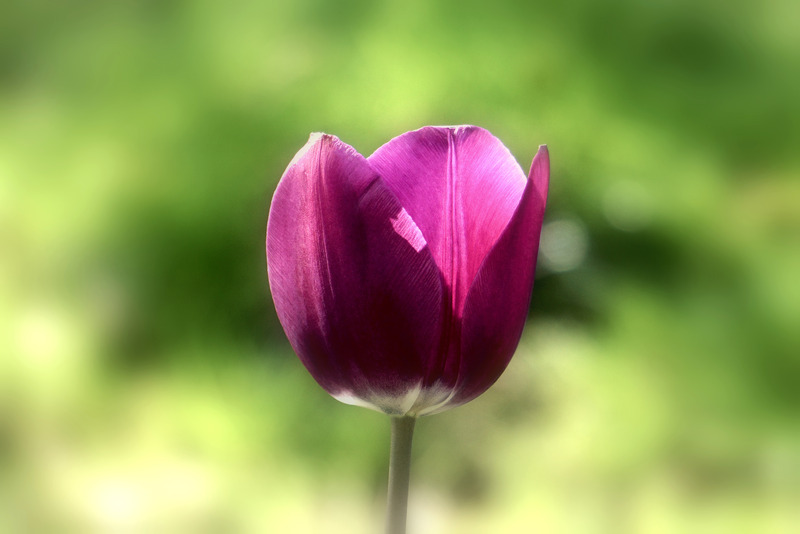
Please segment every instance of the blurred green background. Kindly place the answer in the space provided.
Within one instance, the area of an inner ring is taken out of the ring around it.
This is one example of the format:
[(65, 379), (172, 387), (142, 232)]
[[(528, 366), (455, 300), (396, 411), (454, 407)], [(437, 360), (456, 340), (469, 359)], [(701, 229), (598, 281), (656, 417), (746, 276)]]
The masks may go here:
[(263, 247), (268, 204), (283, 169), (313, 130), (334, 133), (366, 155), (397, 134), (428, 124), (479, 124), (503, 139), (526, 170), (539, 143), (549, 144), (553, 165), (550, 198), (530, 319), (517, 356), (496, 386), (472, 404), (420, 421), (416, 437), (410, 523), (414, 533), (800, 533), (800, 5), (796, 1), (580, 0), (566, 2), (450, 1), (87, 1), (7, 0), (0, 5), (0, 531), (47, 533), (373, 533), (381, 531), (390, 422), (379, 414), (335, 403), (313, 382), (290, 349), (275, 316), (268, 290)]

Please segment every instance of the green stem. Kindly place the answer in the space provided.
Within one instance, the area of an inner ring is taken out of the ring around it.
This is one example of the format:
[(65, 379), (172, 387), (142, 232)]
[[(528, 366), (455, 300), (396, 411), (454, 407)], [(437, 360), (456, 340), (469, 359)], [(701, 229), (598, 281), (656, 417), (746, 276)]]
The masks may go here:
[(416, 418), (405, 416), (403, 417), (391, 417), (391, 439), (388, 495), (387, 534), (406, 534), (406, 524), (412, 441)]

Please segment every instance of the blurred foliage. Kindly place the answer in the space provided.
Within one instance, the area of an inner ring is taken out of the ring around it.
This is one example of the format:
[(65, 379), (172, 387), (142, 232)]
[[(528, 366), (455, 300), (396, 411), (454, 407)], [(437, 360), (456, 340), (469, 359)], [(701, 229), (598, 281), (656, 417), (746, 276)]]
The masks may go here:
[(83, 1), (9, 0), (0, 5), (0, 532), (376, 532), (381, 527), (389, 423), (381, 415), (337, 404), (316, 386), (292, 354), (276, 319), (267, 288), (263, 243), (269, 198), (285, 166), (313, 130), (332, 132), (367, 155), (393, 136), (426, 124), (479, 124), (503, 139), (525, 168), (540, 143), (549, 143), (553, 162), (551, 194), (529, 327), (510, 369), (487, 395), (464, 407), (419, 422), (410, 520), (417, 533), (800, 532), (800, 282), (800, 34), (797, 2), (578, 0), (566, 2), (456, 1)]

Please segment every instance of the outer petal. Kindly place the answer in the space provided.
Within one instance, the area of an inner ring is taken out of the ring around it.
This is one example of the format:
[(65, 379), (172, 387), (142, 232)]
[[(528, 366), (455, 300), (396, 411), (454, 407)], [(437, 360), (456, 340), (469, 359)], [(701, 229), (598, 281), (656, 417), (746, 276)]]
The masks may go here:
[(390, 413), (405, 413), (416, 398), (425, 362), (435, 354), (440, 336), (442, 287), (440, 276), (423, 236), (396, 198), (359, 153), (333, 136), (315, 134), (286, 170), (275, 193), (270, 212), (267, 236), (267, 250), (270, 285), (279, 319), (300, 359), (323, 388), (344, 402), (368, 405)]
[(528, 182), (518, 209), (497, 243), (487, 256), (467, 296), (463, 318), (461, 363), (455, 397), (450, 401), (452, 405), (462, 404), (480, 395), (494, 383), (507, 366), (518, 344), (527, 316), (533, 286), (536, 262), (549, 182), (549, 156), (546, 146), (541, 146), (532, 164)]
[(368, 160), (373, 169), (383, 178), (421, 230), (450, 290), (453, 310), (459, 316), (467, 292), (482, 262), (507, 225), (519, 203), (526, 181), (524, 173), (505, 146), (486, 130), (473, 126), (427, 127), (401, 135), (379, 148)]

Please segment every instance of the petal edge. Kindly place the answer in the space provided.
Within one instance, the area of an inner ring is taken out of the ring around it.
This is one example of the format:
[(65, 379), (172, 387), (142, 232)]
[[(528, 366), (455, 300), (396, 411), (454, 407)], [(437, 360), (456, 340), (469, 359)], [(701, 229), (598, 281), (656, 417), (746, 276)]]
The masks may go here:
[(533, 287), (536, 262), (549, 182), (549, 154), (546, 146), (541, 145), (533, 161), (529, 177), (520, 205), (498, 241), (486, 257), (467, 296), (463, 319), (461, 363), (458, 382), (452, 404), (456, 405), (465, 403), (481, 394), (493, 384), (506, 368), (519, 342), (526, 320)]

